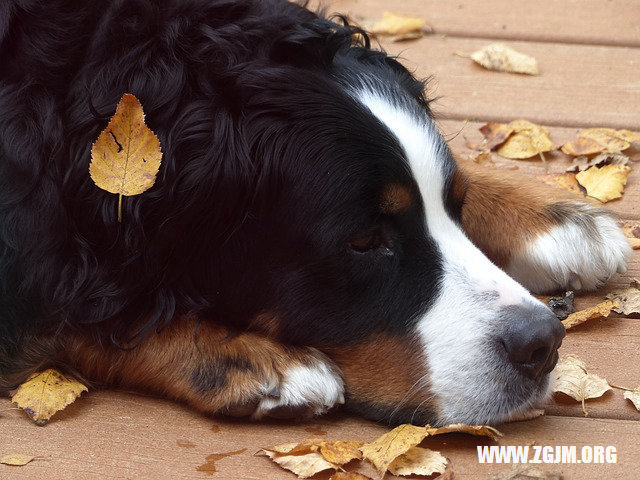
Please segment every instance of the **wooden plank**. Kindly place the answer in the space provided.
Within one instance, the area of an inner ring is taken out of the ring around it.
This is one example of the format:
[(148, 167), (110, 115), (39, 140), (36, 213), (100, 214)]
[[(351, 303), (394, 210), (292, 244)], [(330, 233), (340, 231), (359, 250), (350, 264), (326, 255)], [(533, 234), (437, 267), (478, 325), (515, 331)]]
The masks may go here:
[[(3, 411), (0, 423), (3, 433), (0, 437), (0, 453), (21, 453), (43, 456), (50, 456), (50, 460), (37, 460), (23, 467), (0, 466), (0, 478), (11, 480), (41, 478), (56, 479), (113, 479), (117, 478), (255, 480), (296, 478), (265, 459), (253, 455), (261, 447), (320, 436), (331, 439), (358, 439), (370, 441), (389, 429), (357, 418), (334, 415), (318, 419), (309, 424), (271, 423), (250, 423), (203, 416), (172, 402), (124, 393), (104, 391), (87, 394), (45, 427), (36, 427), (19, 411)], [(542, 465), (551, 470), (561, 470), (567, 479), (599, 478), (626, 479), (640, 467), (640, 422), (634, 421), (555, 417), (543, 417), (532, 421), (509, 424), (500, 428), (506, 436), (498, 442), (502, 445), (577, 445), (578, 453), (583, 445), (615, 445), (618, 451), (618, 464), (592, 465)], [(492, 445), (489, 441), (475, 437), (451, 435), (425, 441), (425, 446), (436, 449), (451, 459), (457, 479), (487, 479), (497, 472), (508, 471), (511, 465), (478, 465), (476, 445)], [(204, 467), (208, 455), (242, 451), (215, 461), (215, 467)], [(324, 435), (308, 432), (309, 426), (328, 433)], [(8, 408), (9, 400), (1, 400), (0, 409)], [(365, 471), (373, 476), (372, 468), (365, 466)]]
[(467, 54), (490, 43), (488, 39), (469, 39), (428, 36), (418, 40), (400, 43), (382, 43), (391, 55), (400, 55), (402, 63), (420, 78), (432, 77), (429, 87), (430, 96), (439, 98), (433, 105), (441, 118), (458, 119), (504, 121), (517, 117), (524, 117), (536, 122), (551, 125), (629, 128), (640, 129), (640, 77), (635, 72), (640, 71), (640, 50), (633, 48), (553, 44), (526, 42), (508, 42), (514, 48), (538, 59), (541, 75), (532, 76), (489, 71), (467, 58), (460, 57), (456, 52)]
[(466, 37), (483, 37), (497, 39), (516, 39), (552, 42), (577, 43), (628, 46), (640, 46), (640, 8), (635, 0), (575, 0), (536, 2), (528, 0), (493, 0), (489, 2), (478, 0), (458, 0), (454, 2), (444, 2), (437, 0), (405, 0), (400, 4), (392, 4), (384, 0), (326, 0), (319, 3), (327, 5), (330, 12), (346, 13), (356, 19), (363, 17), (376, 18), (388, 10), (409, 15), (423, 16), (436, 33)]
[[(493, 157), (496, 169), (520, 173), (533, 177), (537, 181), (543, 182), (545, 175), (564, 173), (566, 169), (571, 163), (571, 157), (559, 151), (544, 154), (548, 164), (544, 165), (539, 158), (528, 160), (511, 160), (503, 158), (494, 152)], [(478, 154), (473, 149), (469, 148), (469, 144), (479, 144), (483, 138), (478, 130), (485, 122), (468, 122), (445, 120), (438, 120), (439, 127), (449, 144), (453, 152), (460, 161), (465, 161)], [(626, 152), (632, 160), (630, 164), (632, 169), (622, 198), (603, 205), (615, 212), (623, 218), (640, 221), (640, 150), (632, 148)], [(574, 128), (550, 127), (550, 135), (555, 144), (559, 146), (575, 138), (580, 129)], [(516, 115), (505, 119), (507, 121), (522, 118)], [(601, 205), (598, 201), (593, 200), (596, 204)]]

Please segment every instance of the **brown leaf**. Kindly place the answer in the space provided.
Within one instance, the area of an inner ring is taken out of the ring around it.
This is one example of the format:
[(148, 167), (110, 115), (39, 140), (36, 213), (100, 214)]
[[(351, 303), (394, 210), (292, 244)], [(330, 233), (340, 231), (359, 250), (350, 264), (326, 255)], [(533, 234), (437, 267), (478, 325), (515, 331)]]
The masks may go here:
[(639, 412), (640, 410), (640, 387), (637, 387), (637, 388), (633, 390), (629, 390), (624, 392), (624, 398), (630, 400)]
[(483, 436), (491, 438), (493, 441), (497, 441), (498, 438), (503, 436), (503, 434), (493, 427), (481, 425), (455, 424), (451, 424), (446, 426), (434, 428), (429, 427), (429, 436), (432, 436), (450, 433), (463, 433), (478, 436)]
[(604, 203), (621, 197), (629, 175), (631, 168), (625, 165), (606, 165), (602, 167), (594, 166), (577, 174), (576, 178), (580, 184), (586, 189), (588, 196), (595, 198)]
[(23, 454), (13, 454), (8, 454), (0, 457), (0, 464), (15, 466), (24, 466), (32, 461), (37, 457)]
[(627, 288), (616, 290), (610, 293), (605, 297), (615, 303), (615, 305), (612, 309), (614, 312), (626, 315), (632, 315), (630, 314), (640, 313), (640, 284), (637, 280), (633, 280)]
[(486, 148), (492, 150), (506, 141), (514, 131), (513, 127), (508, 124), (498, 123), (487, 123), (479, 129), (485, 138), (486, 140)]
[(22, 384), (18, 388), (11, 400), (26, 412), (37, 425), (44, 425), (57, 412), (63, 409), (74, 401), (83, 392), (87, 391), (87, 387), (71, 377), (64, 375), (53, 369), (49, 369), (42, 372), (34, 373)]
[(335, 441), (333, 442), (324, 442), (319, 446), (319, 450), (322, 456), (328, 461), (334, 464), (343, 465), (355, 459), (362, 459), (362, 454), (359, 448), (363, 446), (363, 442), (357, 441)]
[(146, 125), (144, 121), (144, 114), (141, 104), (133, 94), (124, 94), (121, 99), (112, 118), (106, 128), (102, 131), (93, 145), (91, 153), (90, 174), (92, 179), (97, 186), (106, 191), (119, 195), (118, 212), (118, 221), (122, 220), (122, 197), (140, 194), (149, 189), (155, 182), (162, 158), (162, 153), (160, 143), (157, 137)]
[(515, 465), (511, 471), (494, 475), (491, 480), (562, 480), (562, 474), (559, 472), (544, 471), (537, 467), (525, 465)]
[(356, 472), (337, 472), (328, 479), (330, 480), (371, 480), (371, 478)]
[(319, 453), (314, 451), (308, 451), (307, 453), (289, 454), (283, 452), (289, 452), (295, 449), (299, 445), (290, 443), (265, 449), (259, 450), (258, 455), (263, 455), (270, 458), (281, 467), (291, 471), (300, 478), (307, 478), (323, 471), (331, 469), (338, 470), (339, 466), (329, 462)]
[(555, 149), (555, 145), (551, 139), (547, 128), (522, 119), (513, 121), (508, 124), (515, 132), (498, 148), (497, 153), (505, 158), (516, 159), (524, 159), (533, 157), (542, 153), (550, 151)]
[(616, 165), (625, 165), (629, 163), (629, 157), (624, 154), (616, 152), (611, 153), (609, 152), (604, 152), (590, 159), (586, 156), (581, 156), (573, 158), (571, 165), (565, 170), (568, 172), (574, 172), (583, 171), (593, 166), (599, 166), (611, 164)]
[(363, 22), (362, 27), (369, 33), (375, 35), (386, 35), (396, 37), (396, 40), (405, 40), (407, 35), (413, 35), (413, 38), (418, 38), (423, 34), (426, 23), (426, 19), (415, 17), (410, 17), (399, 15), (389, 12), (384, 12), (382, 18), (378, 20)]
[(561, 392), (581, 402), (584, 414), (588, 416), (584, 403), (586, 399), (601, 397), (604, 394), (611, 389), (606, 380), (596, 375), (588, 373), (586, 368), (586, 364), (575, 355), (567, 355), (560, 360), (555, 369), (555, 373), (556, 379), (554, 387), (554, 392)]
[(539, 71), (536, 59), (528, 55), (519, 52), (506, 45), (499, 43), (492, 43), (479, 50), (472, 53), (470, 58), (485, 68), (495, 71), (499, 71), (513, 73), (519, 73), (533, 75), (538, 75)]
[(608, 317), (609, 315), (616, 305), (612, 300), (606, 300), (605, 301), (589, 308), (572, 313), (564, 320), (562, 322), (566, 330), (568, 330), (589, 320), (599, 318)]
[(571, 173), (565, 173), (561, 174), (552, 174), (544, 176), (542, 179), (546, 184), (553, 186), (558, 186), (572, 193), (577, 195), (584, 196), (581, 188), (576, 178), (575, 174)]
[(388, 470), (394, 475), (408, 476), (409, 475), (431, 475), (435, 473), (441, 473), (445, 472), (448, 462), (446, 458), (438, 452), (429, 449), (417, 447), (413, 447), (403, 454), (399, 456), (389, 465)]
[(565, 154), (574, 156), (589, 155), (604, 152), (620, 152), (629, 148), (632, 142), (640, 140), (640, 136), (628, 130), (617, 130), (609, 128), (591, 128), (580, 131), (576, 139), (563, 145), (561, 149)]
[(429, 427), (421, 427), (407, 424), (403, 424), (384, 434), (372, 442), (364, 444), (360, 449), (364, 458), (372, 463), (376, 468), (380, 476), (383, 477), (389, 466), (395, 459), (420, 443), (425, 438), (429, 435)]

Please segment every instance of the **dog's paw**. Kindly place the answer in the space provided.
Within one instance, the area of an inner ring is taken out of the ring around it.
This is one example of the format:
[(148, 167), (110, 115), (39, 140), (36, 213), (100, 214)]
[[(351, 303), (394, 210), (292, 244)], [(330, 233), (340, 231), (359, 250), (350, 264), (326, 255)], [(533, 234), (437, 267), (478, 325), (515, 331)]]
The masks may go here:
[(237, 416), (251, 416), (254, 420), (266, 417), (282, 419), (287, 418), (303, 419), (323, 414), (336, 405), (344, 403), (344, 383), (338, 368), (333, 365), (329, 359), (317, 350), (309, 348), (297, 353), (295, 358), (280, 359), (270, 373), (264, 377), (257, 389), (257, 393), (249, 400), (226, 408), (221, 412), (228, 415)]
[(551, 230), (536, 237), (530, 241), (512, 257), (507, 273), (531, 291), (538, 293), (543, 293), (559, 290), (592, 290), (601, 286), (617, 273), (625, 273), (632, 252), (628, 241), (609, 211), (581, 203), (557, 203), (551, 208), (556, 224)]

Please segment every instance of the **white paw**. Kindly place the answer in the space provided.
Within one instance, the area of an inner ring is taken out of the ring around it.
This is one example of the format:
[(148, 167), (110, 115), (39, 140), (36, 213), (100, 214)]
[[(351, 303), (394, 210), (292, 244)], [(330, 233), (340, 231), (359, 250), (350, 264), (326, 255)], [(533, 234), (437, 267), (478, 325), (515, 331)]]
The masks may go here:
[(528, 243), (522, 250), (514, 255), (506, 273), (531, 291), (543, 293), (561, 289), (576, 290), (592, 290), (601, 286), (617, 273), (626, 272), (631, 249), (627, 239), (612, 217), (607, 211), (584, 204), (564, 204), (558, 209), (561, 223)]
[(262, 398), (252, 417), (258, 419), (265, 416), (278, 417), (292, 417), (321, 415), (337, 404), (344, 404), (344, 383), (339, 374), (325, 363), (320, 362), (313, 365), (300, 365), (289, 368), (284, 372), (278, 389), (280, 394), (276, 396), (266, 396)]

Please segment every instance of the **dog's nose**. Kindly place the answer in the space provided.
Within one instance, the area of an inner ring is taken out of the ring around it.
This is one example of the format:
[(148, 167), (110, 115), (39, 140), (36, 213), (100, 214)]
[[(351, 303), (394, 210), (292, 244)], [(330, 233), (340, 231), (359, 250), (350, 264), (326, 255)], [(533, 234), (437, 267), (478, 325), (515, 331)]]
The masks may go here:
[(517, 306), (507, 307), (503, 312), (506, 328), (500, 338), (510, 362), (526, 375), (534, 379), (550, 372), (555, 366), (558, 360), (558, 355), (557, 351), (566, 333), (564, 327), (551, 310), (541, 305), (533, 305), (529, 306)]

